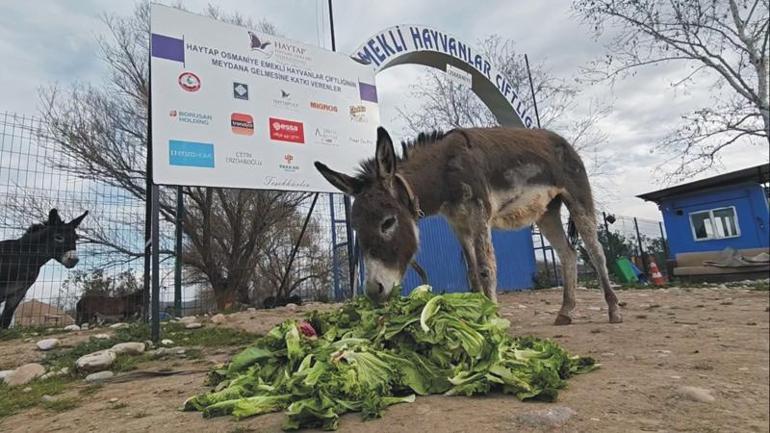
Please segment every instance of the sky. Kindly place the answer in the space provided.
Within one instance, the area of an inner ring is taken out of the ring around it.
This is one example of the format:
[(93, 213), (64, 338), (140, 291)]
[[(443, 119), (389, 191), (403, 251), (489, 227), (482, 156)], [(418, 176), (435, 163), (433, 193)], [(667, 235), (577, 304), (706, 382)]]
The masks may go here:
[[(532, 63), (541, 63), (556, 76), (568, 79), (575, 77), (581, 67), (604, 53), (603, 39), (595, 40), (591, 31), (572, 15), (569, 1), (532, 2), (495, 0), (482, 2), (393, 0), (387, 1), (337, 0), (333, 2), (337, 51), (350, 53), (376, 31), (398, 24), (424, 24), (450, 33), (465, 41), (474, 42), (490, 34), (496, 34), (515, 41), (518, 50), (528, 54)], [(666, 159), (651, 150), (679, 121), (681, 115), (708, 103), (710, 89), (708, 80), (686, 90), (672, 88), (670, 83), (687, 73), (686, 65), (670, 64), (644, 70), (612, 87), (598, 86), (584, 89), (570, 115), (577, 118), (586, 113), (593, 99), (611, 104), (611, 111), (598, 125), (608, 138), (599, 153), (608, 173), (596, 181), (603, 186), (599, 206), (612, 213), (656, 220), (661, 218), (656, 206), (638, 199), (635, 195), (659, 189), (667, 179), (653, 169)], [(98, 82), (106, 78), (107, 68), (98, 56), (97, 38), (105, 35), (106, 28), (99, 18), (102, 14), (129, 15), (135, 3), (100, 0), (41, 0), (35, 1), (5, 0), (0, 7), (0, 83), (0, 110), (31, 115), (39, 114), (38, 88), (54, 83), (65, 86), (78, 82)], [(266, 20), (276, 25), (282, 36), (330, 49), (327, 2), (323, 0), (262, 0), (258, 1), (216, 0), (190, 0), (178, 2), (191, 12), (202, 12), (209, 2), (228, 12), (236, 11), (245, 16)], [(427, 71), (425, 67), (401, 66), (381, 72), (377, 78), (382, 123), (393, 133), (395, 139), (409, 138), (398, 134), (405, 128), (395, 111), (397, 107), (409, 107), (408, 85)], [(736, 145), (724, 153), (722, 166), (700, 176), (705, 177), (769, 161), (768, 150), (764, 145)]]

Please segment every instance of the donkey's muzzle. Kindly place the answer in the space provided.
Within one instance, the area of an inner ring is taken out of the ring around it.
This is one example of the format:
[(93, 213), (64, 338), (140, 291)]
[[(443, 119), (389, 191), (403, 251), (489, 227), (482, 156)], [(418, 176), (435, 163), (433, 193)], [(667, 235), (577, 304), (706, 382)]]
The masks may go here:
[(75, 251), (68, 251), (63, 254), (59, 261), (67, 268), (72, 268), (77, 265), (79, 261), (79, 257)]
[(384, 285), (382, 283), (371, 281), (366, 282), (366, 294), (369, 299), (378, 304), (385, 300), (387, 296)]

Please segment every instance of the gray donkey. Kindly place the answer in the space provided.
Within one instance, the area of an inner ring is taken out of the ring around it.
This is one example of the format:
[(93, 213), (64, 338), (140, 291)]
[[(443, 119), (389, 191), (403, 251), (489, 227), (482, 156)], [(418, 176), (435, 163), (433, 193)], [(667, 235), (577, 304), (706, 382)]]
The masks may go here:
[(467, 265), (470, 286), (496, 302), (496, 262), (491, 239), (491, 228), (516, 229), (536, 223), (560, 257), (564, 279), (563, 303), (554, 324), (563, 325), (571, 323), (571, 313), (575, 306), (575, 289), (577, 282), (577, 256), (562, 227), (560, 212), (562, 202), (566, 205), (598, 274), (612, 323), (622, 322), (616, 295), (611, 288), (602, 248), (597, 237), (595, 211), (590, 187), (584, 166), (577, 152), (560, 136), (547, 130), (516, 128), (481, 128), (455, 129), (445, 133), (420, 134), (417, 139), (402, 144), (404, 152), (400, 158), (396, 156), (391, 138), (384, 128), (378, 128), (376, 156), (362, 163), (360, 172), (355, 177), (337, 172), (317, 161), (314, 165), (332, 185), (354, 198), (350, 220), (359, 237), (366, 269), (366, 294), (377, 303), (388, 298), (393, 287), (400, 283), (407, 268), (417, 252), (419, 240), (417, 222), (422, 216), (440, 213), (450, 222), (462, 246)]

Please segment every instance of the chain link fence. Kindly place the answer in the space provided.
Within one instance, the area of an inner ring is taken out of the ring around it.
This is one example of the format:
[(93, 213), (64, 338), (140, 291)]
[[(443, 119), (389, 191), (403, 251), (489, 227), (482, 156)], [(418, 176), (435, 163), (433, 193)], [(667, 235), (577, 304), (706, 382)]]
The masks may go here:
[[(338, 300), (350, 296), (347, 238), (343, 200), (340, 195), (322, 194), (318, 196), (305, 233), (297, 248), (291, 272), (285, 272), (315, 194), (213, 188), (161, 187), (160, 257), (161, 311), (178, 316), (233, 308), (274, 306), (301, 300)], [(89, 210), (79, 229), (77, 249), (80, 260), (74, 268), (67, 269), (55, 260), (47, 260), (16, 311), (15, 323), (24, 325), (59, 326), (85, 320), (122, 320), (136, 311), (136, 293), (146, 296), (144, 281), (145, 192), (143, 188), (129, 188), (114, 173), (84, 169), (83, 162), (64, 153), (46, 132), (46, 124), (39, 118), (5, 112), (0, 118), (0, 241), (23, 238), (32, 225), (46, 222), (51, 209), (56, 209), (66, 222)], [(121, 175), (143, 179), (144, 174), (133, 167), (117, 167)], [(12, 272), (0, 272), (6, 288), (20, 284)], [(177, 249), (175, 226), (178, 221), (182, 234), (181, 251)], [(78, 302), (84, 310), (92, 309), (78, 317)], [(181, 273), (175, 272), (175, 261), (180, 259)], [(139, 160), (144, 161), (144, 155), (134, 155)], [(0, 291), (0, 305), (5, 300)]]

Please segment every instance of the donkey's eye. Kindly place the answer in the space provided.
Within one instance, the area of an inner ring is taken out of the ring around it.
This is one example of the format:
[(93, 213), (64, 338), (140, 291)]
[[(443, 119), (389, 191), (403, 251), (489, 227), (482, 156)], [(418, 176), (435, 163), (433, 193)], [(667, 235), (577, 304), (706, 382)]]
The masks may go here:
[(54, 238), (55, 242), (59, 243), (63, 243), (65, 241), (65, 237), (63, 235), (57, 234), (53, 236), (55, 237)]
[(381, 225), (381, 229), (382, 233), (387, 231), (393, 227), (396, 221), (396, 217), (389, 217), (384, 220), (383, 221)]

